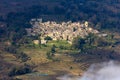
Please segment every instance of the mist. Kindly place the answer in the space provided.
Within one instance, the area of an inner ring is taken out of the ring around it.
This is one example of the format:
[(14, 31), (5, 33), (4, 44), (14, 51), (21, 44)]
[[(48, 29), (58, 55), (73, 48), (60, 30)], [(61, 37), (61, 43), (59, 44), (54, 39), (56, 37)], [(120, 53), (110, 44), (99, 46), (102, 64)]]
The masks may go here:
[(110, 61), (111, 62), (107, 62), (96, 64), (91, 65), (89, 69), (84, 73), (82, 77), (70, 77), (69, 75), (65, 75), (65, 76), (59, 78), (59, 80), (120, 80), (120, 64), (118, 62)]

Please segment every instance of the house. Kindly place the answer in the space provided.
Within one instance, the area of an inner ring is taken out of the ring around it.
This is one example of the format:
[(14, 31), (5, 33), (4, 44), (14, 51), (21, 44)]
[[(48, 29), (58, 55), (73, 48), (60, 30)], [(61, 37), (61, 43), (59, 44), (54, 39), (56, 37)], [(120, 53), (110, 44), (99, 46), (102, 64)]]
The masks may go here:
[(89, 22), (87, 21), (83, 22), (85, 23), (75, 22), (70, 22), (72, 21), (58, 23), (54, 21), (52, 21), (42, 22), (42, 19), (36, 19), (40, 22), (35, 21), (35, 19), (30, 20), (34, 22), (33, 25), (32, 23), (33, 27), (29, 29), (26, 30), (28, 30), (28, 34), (32, 33), (31, 34), (31, 35), (34, 34), (34, 35), (41, 34), (41, 37), (44, 37), (41, 39), (41, 43), (43, 43), (43, 44), (47, 42), (43, 39), (47, 36), (48, 36), (52, 38), (54, 40), (67, 40), (70, 44), (74, 38), (78, 36), (84, 37), (85, 36), (89, 34), (87, 33), (98, 33), (100, 32), (94, 29), (89, 26)]

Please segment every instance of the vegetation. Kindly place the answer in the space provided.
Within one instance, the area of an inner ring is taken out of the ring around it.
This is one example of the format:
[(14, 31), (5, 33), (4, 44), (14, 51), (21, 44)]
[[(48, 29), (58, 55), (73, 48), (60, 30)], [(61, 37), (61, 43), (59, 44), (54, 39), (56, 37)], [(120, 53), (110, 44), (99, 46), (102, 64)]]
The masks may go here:
[(32, 68), (29, 66), (18, 66), (20, 67), (17, 66), (15, 67), (13, 67), (10, 71), (8, 75), (10, 76), (23, 75), (24, 74), (33, 72)]
[(47, 41), (49, 42), (45, 45), (50, 46), (56, 45), (55, 46), (56, 48), (65, 49), (71, 49), (71, 46), (67, 41), (63, 40), (58, 40), (56, 41)]
[(52, 59), (52, 56), (50, 52), (47, 52), (46, 54), (48, 59)]
[(52, 55), (53, 57), (56, 51), (55, 47), (56, 49), (56, 47), (57, 46), (53, 45), (50, 50), (51, 51), (47, 52), (47, 57), (48, 59), (52, 59)]
[[(10, 41), (16, 43), (14, 44), (21, 43), (22, 40), (21, 40), (26, 34), (25, 28), (31, 27), (30, 23), (29, 25), (29, 20), (32, 18), (36, 18), (40, 17), (44, 19), (44, 21), (47, 20), (51, 20), (59, 22), (64, 21), (72, 20), (73, 21), (81, 21), (85, 20), (91, 22), (91, 26), (95, 26), (93, 27), (101, 30), (102, 29), (115, 30), (119, 32), (119, 22), (120, 24), (119, 20), (120, 16), (119, 13), (120, 13), (118, 9), (119, 9), (120, 5), (119, 7), (120, 2), (119, 1), (107, 0), (96, 1), (78, 0), (69, 0), (71, 1), (65, 0), (52, 0), (52, 2), (49, 0), (42, 1), (40, 0), (36, 1), (37, 4), (33, 6), (34, 3), (32, 2), (33, 0), (26, 1), (32, 6), (27, 7), (24, 11), (23, 8), (25, 7), (22, 7), (27, 5), (23, 4), (22, 4), (18, 1), (11, 0), (13, 1), (10, 2), (17, 2), (18, 4), (24, 5), (22, 6), (21, 7), (21, 11), (16, 9), (17, 7), (17, 6), (13, 8), (12, 7), (5, 7), (9, 10), (15, 9), (13, 10), (17, 11), (16, 10), (18, 11), (16, 12), (9, 11), (9, 13), (6, 13), (5, 16), (7, 18), (0, 17), (0, 21), (4, 22), (7, 26), (3, 28), (0, 28), (0, 34), (8, 37), (5, 37), (10, 40)], [(8, 5), (10, 6), (9, 1), (4, 1), (9, 4), (6, 5)], [(4, 3), (5, 2), (1, 1), (0, 4)], [(25, 1), (21, 1), (22, 3), (27, 2)], [(2, 7), (4, 10), (4, 6)], [(4, 14), (6, 12), (5, 10)], [(1, 12), (3, 12), (2, 10)], [(114, 7), (115, 6), (117, 7)]]
[(54, 44), (51, 49), (51, 53), (55, 54), (54, 53), (57, 51), (55, 50), (56, 46)]
[(89, 35), (84, 38), (78, 37), (73, 40), (73, 45), (72, 46), (76, 49), (80, 49), (82, 53), (83, 52), (86, 51), (88, 49), (101, 47), (112, 46), (115, 42), (115, 40), (111, 37), (113, 36), (109, 37), (111, 36), (109, 35), (105, 37), (100, 37), (97, 35), (90, 33)]
[(19, 59), (23, 62), (25, 62), (31, 58), (26, 54), (25, 53), (18, 50), (14, 47), (12, 46), (9, 47), (5, 48), (6, 51), (12, 54), (14, 54), (14, 56), (18, 59)]
[[(119, 11), (120, 5), (119, 6), (120, 2), (119, 0), (35, 0), (23, 0), (19, 1), (15, 0), (0, 0), (0, 64), (1, 62), (0, 73), (0, 79), (5, 80), (9, 80), (13, 77), (15, 76), (33, 72), (33, 68), (32, 67), (27, 65), (22, 66), (18, 66), (25, 63), (33, 64), (31, 65), (37, 65), (37, 70), (43, 72), (47, 72), (52, 76), (54, 72), (58, 75), (64, 74), (61, 72), (72, 73), (77, 72), (78, 75), (81, 71), (79, 73), (78, 71), (88, 67), (88, 65), (92, 64), (93, 63), (106, 61), (111, 60), (120, 60), (119, 56), (120, 56), (116, 51), (115, 53), (116, 47), (117, 46), (119, 46), (119, 42), (114, 46), (116, 42), (113, 35), (108, 35), (104, 37), (101, 37), (94, 34), (90, 34), (87, 36), (83, 38), (82, 37), (78, 37), (73, 40), (73, 44), (71, 45), (66, 41), (59, 41), (61, 40), (54, 41), (48, 36), (44, 39), (49, 41), (48, 42), (47, 44), (41, 45), (41, 42), (37, 47), (33, 45), (33, 40), (39, 40), (40, 42), (40, 35), (34, 36), (27, 36), (26, 31), (25, 29), (31, 27), (30, 22), (29, 24), (30, 19), (35, 18), (43, 18), (43, 21), (49, 21), (47, 20), (60, 22), (63, 21), (69, 21), (69, 20), (74, 22), (79, 21), (88, 21), (90, 22), (90, 26), (95, 28), (99, 30), (109, 30), (113, 32), (115, 31), (119, 32), (120, 28), (120, 9)], [(61, 62), (59, 63), (52, 61), (49, 64), (49, 59), (60, 60)], [(10, 45), (1, 45), (2, 44), (6, 43), (8, 41), (12, 44)], [(86, 53), (87, 51), (87, 54), (76, 54), (80, 52), (81, 53)], [(28, 79), (24, 79), (23, 77), (23, 80), (30, 80)], [(3, 47), (7, 47), (4, 50)], [(76, 31), (75, 27), (73, 30)], [(8, 74), (9, 75), (8, 79), (7, 78)], [(10, 72), (7, 70), (10, 69)], [(54, 56), (52, 55), (57, 54)], [(27, 3), (28, 5), (25, 4)], [(52, 74), (49, 73), (51, 72)], [(43, 80), (45, 79), (40, 79)]]
[(45, 40), (52, 40), (52, 38), (48, 36), (43, 39)]

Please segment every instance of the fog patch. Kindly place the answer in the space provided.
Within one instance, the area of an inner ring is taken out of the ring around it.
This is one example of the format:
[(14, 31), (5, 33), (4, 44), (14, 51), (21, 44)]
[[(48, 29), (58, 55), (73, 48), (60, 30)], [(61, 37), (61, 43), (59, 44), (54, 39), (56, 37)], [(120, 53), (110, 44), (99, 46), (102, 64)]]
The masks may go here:
[(120, 64), (118, 62), (110, 61), (111, 62), (106, 62), (98, 64), (95, 64), (91, 65), (89, 69), (84, 73), (82, 77), (72, 77), (68, 75), (66, 75), (62, 77), (61, 77), (57, 80), (120, 80)]

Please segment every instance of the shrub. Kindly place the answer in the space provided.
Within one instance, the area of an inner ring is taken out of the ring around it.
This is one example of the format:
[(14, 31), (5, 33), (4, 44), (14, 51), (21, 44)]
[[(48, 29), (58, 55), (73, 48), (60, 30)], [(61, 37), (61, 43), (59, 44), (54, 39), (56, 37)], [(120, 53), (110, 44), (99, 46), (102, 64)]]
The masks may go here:
[(26, 53), (19, 51), (14, 47), (10, 46), (10, 47), (5, 48), (6, 51), (14, 55), (16, 58), (21, 59), (21, 61), (25, 62), (26, 61), (30, 59), (30, 58)]
[(60, 45), (59, 48), (65, 50), (69, 48), (66, 46)]
[(52, 38), (48, 36), (43, 39), (45, 40), (52, 40)]
[(52, 54), (49, 52), (46, 53), (48, 59), (52, 59)]
[(19, 59), (20, 59), (24, 62), (25, 62), (31, 58), (26, 54), (23, 52), (21, 52), (19, 56), (18, 54)]
[(57, 51), (55, 50), (56, 46), (54, 44), (51, 49), (51, 53), (55, 54), (54, 53)]
[(73, 42), (72, 46), (76, 49), (80, 49), (83, 50), (84, 48), (85, 43), (86, 45), (85, 41), (86, 40), (80, 37), (78, 37), (74, 39)]
[(31, 73), (33, 71), (31, 67), (29, 66), (24, 66), (16, 67), (18, 66), (14, 67), (10, 70), (10, 71), (8, 75), (11, 76), (22, 75), (27, 73)]

